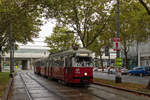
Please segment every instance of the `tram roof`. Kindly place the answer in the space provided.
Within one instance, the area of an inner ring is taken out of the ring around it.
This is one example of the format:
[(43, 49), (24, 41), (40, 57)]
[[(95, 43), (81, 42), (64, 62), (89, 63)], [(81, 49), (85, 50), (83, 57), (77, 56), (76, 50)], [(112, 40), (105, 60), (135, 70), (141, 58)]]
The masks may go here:
[(87, 49), (83, 48), (79, 48), (78, 50), (74, 50), (72, 49), (65, 51), (53, 54), (50, 54), (50, 56), (65, 55), (76, 53), (91, 53), (91, 51)]

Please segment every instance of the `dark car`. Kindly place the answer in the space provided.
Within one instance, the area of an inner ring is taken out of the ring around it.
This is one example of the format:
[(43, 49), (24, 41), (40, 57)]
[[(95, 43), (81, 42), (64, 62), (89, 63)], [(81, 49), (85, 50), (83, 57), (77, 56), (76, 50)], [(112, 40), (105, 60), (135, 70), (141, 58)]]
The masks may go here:
[(133, 70), (129, 70), (128, 73), (131, 75), (140, 75), (141, 76), (150, 75), (150, 66), (143, 66), (139, 67), (135, 67)]

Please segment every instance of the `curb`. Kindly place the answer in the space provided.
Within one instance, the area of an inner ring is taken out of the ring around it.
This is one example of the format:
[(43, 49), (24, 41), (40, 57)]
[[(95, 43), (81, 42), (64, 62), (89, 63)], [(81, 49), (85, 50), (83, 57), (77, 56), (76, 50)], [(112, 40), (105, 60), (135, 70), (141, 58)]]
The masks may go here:
[(13, 82), (13, 78), (10, 78), (8, 86), (6, 90), (5, 89), (5, 93), (3, 97), (2, 96), (2, 100), (7, 100), (8, 98), (9, 92), (11, 88)]
[(93, 82), (93, 84), (98, 85), (99, 85), (112, 88), (119, 90), (120, 90), (133, 93), (135, 94), (142, 95), (150, 97), (150, 94), (146, 93), (133, 90), (126, 89), (124, 88), (116, 87), (114, 86), (101, 83)]

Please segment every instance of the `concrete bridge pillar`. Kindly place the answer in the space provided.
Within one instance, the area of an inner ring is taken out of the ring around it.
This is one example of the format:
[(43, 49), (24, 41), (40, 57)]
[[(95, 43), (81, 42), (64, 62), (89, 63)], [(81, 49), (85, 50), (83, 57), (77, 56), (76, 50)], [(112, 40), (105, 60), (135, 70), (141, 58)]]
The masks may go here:
[(27, 62), (28, 66), (27, 64), (28, 69), (32, 70), (32, 59), (28, 59), (28, 64)]
[(28, 69), (27, 66), (27, 60), (22, 60), (22, 70), (27, 70)]
[(30, 59), (26, 60), (22, 60), (22, 70), (28, 70), (28, 69), (32, 70), (32, 60)]

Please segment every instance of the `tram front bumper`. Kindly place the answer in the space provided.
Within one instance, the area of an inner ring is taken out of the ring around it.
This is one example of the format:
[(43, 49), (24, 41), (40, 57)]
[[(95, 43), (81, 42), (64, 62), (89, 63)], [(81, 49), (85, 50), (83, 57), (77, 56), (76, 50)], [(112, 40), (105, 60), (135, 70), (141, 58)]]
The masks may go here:
[(93, 77), (85, 76), (87, 77), (73, 77), (74, 82), (77, 83), (92, 83), (93, 81)]

